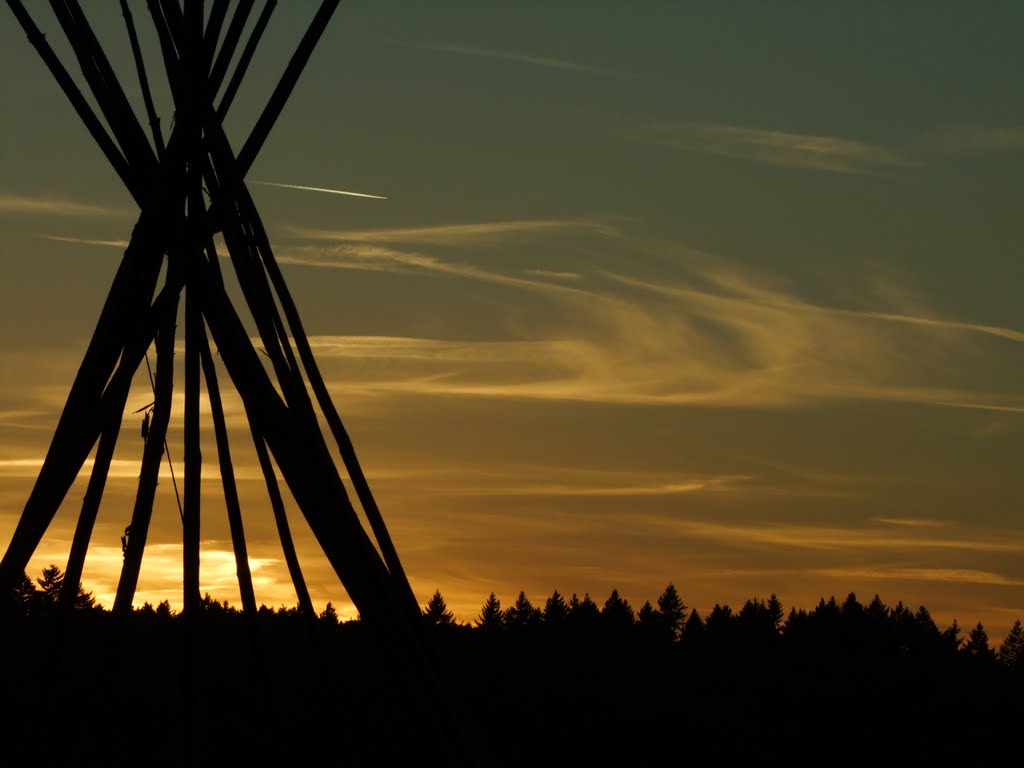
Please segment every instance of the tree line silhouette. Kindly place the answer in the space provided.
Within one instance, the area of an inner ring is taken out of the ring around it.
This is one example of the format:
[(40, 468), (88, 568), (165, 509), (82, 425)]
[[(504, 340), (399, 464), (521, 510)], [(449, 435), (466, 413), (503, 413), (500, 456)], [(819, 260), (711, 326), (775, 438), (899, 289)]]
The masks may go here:
[[(776, 595), (748, 600), (737, 610), (718, 603), (705, 615), (687, 606), (673, 584), (637, 611), (615, 589), (600, 605), (587, 594), (565, 597), (557, 591), (537, 606), (522, 592), (506, 608), (492, 592), (472, 622), (459, 623), (438, 589), (422, 609), (424, 633), (440, 676), (461, 705), (463, 733), (480, 765), (604, 762), (613, 755), (631, 761), (662, 758), (658, 741), (667, 739), (690, 757), (711, 760), (760, 759), (791, 749), (788, 761), (830, 764), (1000, 758), (1013, 746), (1024, 718), (1024, 630), (1019, 619), (996, 649), (981, 622), (965, 633), (956, 621), (941, 630), (924, 607), (888, 606), (877, 595), (865, 605), (855, 597), (822, 599), (810, 610), (785, 607)], [(82, 737), (116, 722), (128, 741), (157, 739), (165, 722), (184, 728), (190, 707), (221, 725), (204, 736), (213, 754), (267, 758), (266, 729), (295, 737), (278, 745), (281, 759), (314, 758), (317, 750), (301, 736), (322, 731), (340, 735), (349, 755), (366, 758), (388, 756), (441, 765), (443, 750), (430, 757), (429, 741), (457, 736), (430, 732), (413, 713), (417, 694), (390, 675), (388, 653), (359, 621), (341, 621), (330, 602), (319, 615), (283, 606), (248, 615), (206, 594), (198, 617), (175, 613), (167, 602), (143, 605), (127, 617), (109, 613), (81, 588), (75, 610), (61, 610), (57, 600), (64, 574), (51, 565), (34, 581), (25, 576), (5, 616), (5, 664), (8, 694), (38, 712), (52, 706), (53, 696), (90, 702), (79, 716)], [(198, 702), (185, 702), (178, 679), (190, 662), (202, 670), (203, 694)], [(497, 738), (497, 733), (542, 738), (537, 755)], [(116, 682), (99, 684), (114, 669)]]

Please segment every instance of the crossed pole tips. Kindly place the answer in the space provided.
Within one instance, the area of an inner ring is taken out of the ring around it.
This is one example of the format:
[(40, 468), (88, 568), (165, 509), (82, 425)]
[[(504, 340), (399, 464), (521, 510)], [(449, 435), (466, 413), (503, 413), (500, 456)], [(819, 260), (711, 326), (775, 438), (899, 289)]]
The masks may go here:
[[(115, 73), (77, 0), (51, 0), (50, 6), (73, 51), (102, 122), (19, 0), (6, 0), (18, 22), (141, 210), (42, 466), (0, 567), (0, 586), (13, 585), (21, 575), (90, 454), (95, 455), (69, 555), (61, 601), (69, 606), (75, 598), (134, 375), (154, 345), (156, 364), (139, 480), (130, 522), (123, 541), (124, 559), (113, 610), (131, 612), (150, 524), (159, 469), (164, 457), (174, 381), (173, 357), (180, 305), (184, 296), (184, 478), (180, 506), (183, 534), (183, 614), (194, 613), (200, 607), (200, 387), (205, 379), (243, 610), (257, 611), (218, 378), (210, 348), (210, 337), (243, 404), (300, 609), (313, 612), (288, 526), (278, 472), (363, 619), (393, 636), (411, 636), (418, 625), (419, 607), (338, 412), (332, 401), (244, 179), (339, 2), (323, 0), (241, 151), (233, 151), (222, 125), (276, 3), (268, 0), (254, 23), (247, 25), (255, 0), (213, 0), (207, 13), (201, 0), (149, 0), (148, 5), (174, 105), (173, 129), (165, 136), (154, 104), (132, 15), (126, 0), (120, 2), (146, 111), (148, 134), (129, 103)], [(267, 370), (227, 294), (214, 236), (221, 233), (248, 311), (270, 364)], [(327, 424), (370, 530), (359, 519), (318, 418)], [(249, 35), (236, 59), (247, 26)]]

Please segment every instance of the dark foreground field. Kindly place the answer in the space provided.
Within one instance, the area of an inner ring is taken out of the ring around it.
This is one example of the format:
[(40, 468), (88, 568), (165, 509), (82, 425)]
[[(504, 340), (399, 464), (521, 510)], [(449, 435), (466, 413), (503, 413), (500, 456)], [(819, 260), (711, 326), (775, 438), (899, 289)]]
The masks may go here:
[(6, 705), (0, 763), (51, 765), (97, 759), (109, 764), (395, 764), (541, 765), (735, 763), (842, 765), (948, 764), (958, 759), (981, 764), (1020, 760), (1024, 717), (1024, 676), (991, 654), (970, 652), (944, 632), (903, 638), (888, 625), (810, 614), (779, 627), (744, 625), (737, 619), (674, 639), (632, 626), (531, 623), (516, 627), (424, 626), (425, 655), (418, 660), (372, 636), (364, 625), (268, 613), (251, 620), (230, 611), (211, 612), (187, 623), (182, 617), (141, 614), (119, 618), (102, 611), (79, 611), (67, 616), (7, 617), (3, 626), (2, 691)]

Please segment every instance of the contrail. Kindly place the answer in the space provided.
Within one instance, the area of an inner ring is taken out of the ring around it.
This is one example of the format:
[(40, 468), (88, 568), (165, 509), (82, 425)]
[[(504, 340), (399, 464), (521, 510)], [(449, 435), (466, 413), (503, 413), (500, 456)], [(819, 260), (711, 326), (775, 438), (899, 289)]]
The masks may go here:
[(261, 185), (292, 189), (321, 192), (341, 195), (384, 200), (389, 198), (383, 196), (349, 191), (289, 184), (261, 181), (253, 181), (250, 183)]

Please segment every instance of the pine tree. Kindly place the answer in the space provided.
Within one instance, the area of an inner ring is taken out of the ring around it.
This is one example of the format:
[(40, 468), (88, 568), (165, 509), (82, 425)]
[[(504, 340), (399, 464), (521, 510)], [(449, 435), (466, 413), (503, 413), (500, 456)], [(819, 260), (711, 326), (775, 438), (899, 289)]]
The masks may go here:
[(335, 608), (329, 600), (326, 605), (324, 611), (318, 616), (321, 620), (333, 626), (339, 625), (339, 618)]
[(573, 627), (585, 632), (592, 630), (599, 622), (601, 617), (600, 610), (587, 592), (581, 601), (574, 592), (568, 604), (568, 623)]
[(963, 653), (978, 659), (987, 661), (991, 660), (995, 660), (995, 652), (989, 645), (987, 633), (984, 628), (980, 620), (974, 629), (972, 629), (962, 650)]
[(1024, 629), (1019, 618), (1013, 626), (1000, 646), (998, 654), (999, 661), (1015, 672), (1024, 672)]
[(514, 605), (505, 611), (505, 625), (512, 627), (525, 627), (533, 625), (539, 622), (541, 615), (540, 610), (534, 607), (523, 591), (521, 591)]
[(42, 570), (42, 577), (37, 579), (39, 586), (40, 599), (47, 604), (56, 605), (58, 601), (61, 588), (64, 580), (64, 576), (60, 568), (56, 564), (52, 564)]
[(655, 610), (650, 601), (646, 601), (637, 613), (637, 623), (641, 631), (645, 637), (651, 638), (666, 637), (666, 626), (662, 620), (661, 614)]
[(26, 613), (30, 610), (36, 598), (37, 592), (36, 588), (31, 579), (24, 571), (22, 576), (16, 583), (14, 587), (14, 599), (16, 604)]
[(689, 642), (696, 642), (699, 638), (703, 636), (705, 625), (703, 620), (698, 611), (694, 607), (691, 611), (683, 629), (683, 639)]
[[(37, 599), (46, 609), (54, 607), (58, 604), (62, 587), (64, 583), (64, 574), (56, 564), (52, 564), (42, 570), (42, 577), (36, 580), (40, 588), (36, 593)], [(91, 592), (85, 592), (80, 583), (74, 603), (74, 607), (87, 609), (96, 607), (95, 599)]]
[(657, 601), (660, 620), (669, 639), (673, 641), (679, 638), (686, 615), (687, 608), (679, 596), (673, 584), (669, 583)]
[(480, 615), (476, 621), (476, 626), (485, 630), (496, 630), (502, 628), (504, 621), (504, 616), (499, 600), (492, 591), (484, 604)]
[(553, 626), (558, 626), (563, 624), (568, 614), (568, 606), (563, 598), (556, 589), (551, 596), (546, 600), (543, 615), (543, 619), (546, 624)]
[(774, 592), (772, 593), (766, 605), (766, 609), (770, 620), (775, 631), (778, 632), (782, 624), (784, 613), (784, 609), (782, 604)]
[(709, 614), (705, 622), (705, 628), (708, 634), (718, 638), (727, 638), (733, 626), (734, 618), (732, 610), (728, 605), (721, 605), (716, 603)]
[(450, 626), (454, 624), (454, 616), (452, 612), (448, 610), (445, 602), (438, 588), (431, 598), (423, 612), (423, 615), (427, 623), (433, 625)]
[(635, 618), (633, 610), (627, 601), (620, 596), (617, 589), (613, 589), (610, 595), (606, 601), (601, 612), (602, 619), (606, 626), (614, 628), (617, 627), (629, 627), (633, 625)]
[(961, 635), (962, 631), (955, 617), (952, 623), (947, 629), (943, 631), (942, 636), (944, 642), (951, 651), (955, 652), (959, 651), (963, 641)]

